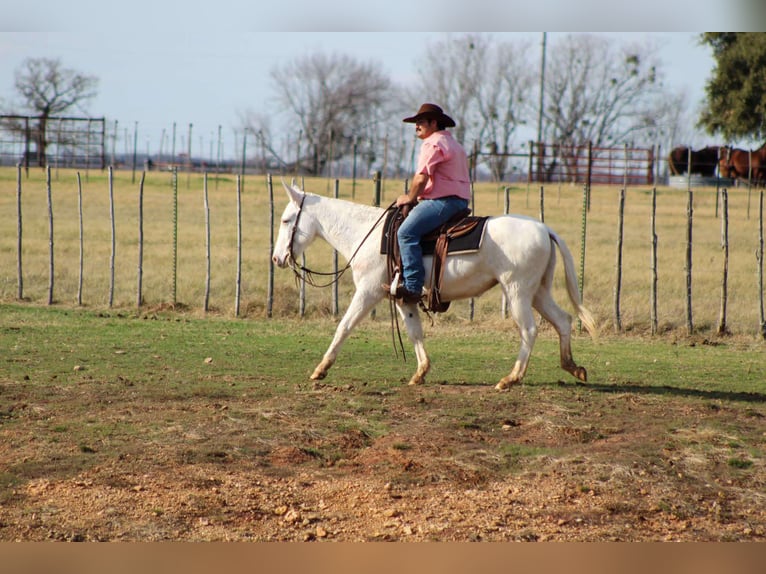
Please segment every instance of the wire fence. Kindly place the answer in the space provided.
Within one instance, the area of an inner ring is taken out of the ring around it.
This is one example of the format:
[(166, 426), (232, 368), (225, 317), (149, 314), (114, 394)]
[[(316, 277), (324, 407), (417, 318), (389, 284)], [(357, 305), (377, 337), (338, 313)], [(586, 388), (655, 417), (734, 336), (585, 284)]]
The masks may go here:
[[(50, 166), (46, 168), (44, 204), (37, 183), (27, 190), (20, 164), (16, 173), (16, 201), (3, 203), (5, 222), (16, 220), (16, 237), (3, 248), (3, 284), (10, 285), (14, 268), (17, 289), (12, 299), (36, 301), (42, 282), (47, 281), (44, 300), (49, 306), (73, 297), (78, 305), (126, 306), (127, 282), (135, 282), (135, 308), (146, 307), (147, 294), (154, 304), (187, 305), (198, 296), (203, 312), (212, 311), (211, 298), (220, 300), (222, 291), (233, 293), (233, 314), (236, 318), (259, 308), (270, 318), (278, 302), (280, 313), (310, 314), (304, 282), (298, 285), (296, 302), (289, 301), (292, 290), (276, 277), (271, 259), (277, 222), (271, 174), (246, 194), (242, 176), (226, 183), (228, 191), (211, 192), (210, 175), (205, 173), (190, 192), (179, 193), (177, 170), (163, 183), (154, 182), (147, 196), (144, 171), (137, 186), (121, 180), (117, 190), (111, 166), (106, 183), (106, 204), (97, 212), (91, 204), (102, 194), (89, 190), (84, 194), (80, 172), (67, 172), (68, 182), (54, 183)], [(604, 278), (612, 274), (612, 308), (600, 315), (611, 316), (614, 332), (625, 331), (624, 284), (635, 290), (636, 216), (630, 214), (631, 202), (651, 196), (651, 232), (648, 245), (651, 279), (646, 296), (651, 302), (650, 333), (660, 333), (663, 323), (676, 323), (681, 306), (685, 317), (684, 327), (690, 335), (700, 329), (693, 312), (702, 299), (709, 308), (711, 299), (720, 302), (717, 319), (705, 318), (702, 326), (722, 335), (731, 332), (729, 284), (734, 276), (737, 282), (736, 292), (742, 292), (746, 276), (758, 278), (746, 290), (757, 294), (745, 316), (759, 316), (750, 322), (766, 338), (763, 297), (763, 189), (759, 195), (757, 224), (751, 221), (749, 202), (745, 213), (742, 194), (737, 196), (737, 220), (730, 222), (728, 189), (705, 190), (706, 211), (703, 237), (695, 238), (695, 206), (701, 201), (690, 186), (686, 191), (686, 217), (681, 219), (662, 210), (662, 205), (671, 202), (676, 213), (681, 205), (678, 191), (660, 191), (661, 211), (657, 213), (658, 189), (619, 188), (617, 213), (605, 218), (603, 207), (593, 216), (590, 186), (582, 186), (582, 206), (579, 223), (572, 220), (573, 186), (567, 187), (567, 207), (561, 208), (561, 197), (543, 185), (536, 189), (529, 185), (499, 187), (504, 213), (528, 211), (544, 221), (554, 218), (570, 239), (580, 233), (580, 291), (605, 305)], [(684, 271), (684, 291), (663, 319), (657, 302), (667, 295), (662, 279), (668, 255), (658, 255), (658, 244), (669, 241), (676, 244), (669, 248)], [(329, 305), (319, 313), (340, 314), (354, 287), (347, 283), (334, 287)], [(204, 260), (203, 294), (194, 295), (186, 276), (192, 263), (196, 267)], [(380, 173), (365, 188), (370, 203), (380, 205), (385, 192)], [(721, 257), (720, 296), (713, 294), (713, 257)], [(89, 299), (84, 294), (88, 283), (99, 283), (108, 295)], [(125, 252), (137, 252), (136, 275), (130, 280)], [(607, 264), (604, 256), (610, 242), (615, 242), (616, 264)], [(260, 304), (254, 300), (253, 282), (266, 286)], [(756, 264), (747, 272), (743, 259), (755, 248)], [(338, 253), (325, 251), (328, 264), (337, 272)], [(710, 229), (720, 221), (720, 241), (711, 244)], [(157, 276), (170, 277), (170, 290), (157, 289)], [(234, 275), (222, 270), (220, 261), (234, 259)], [(329, 194), (340, 197), (341, 181), (336, 179)], [(399, 193), (401, 182), (389, 182), (389, 193)], [(165, 240), (157, 240), (157, 227), (170, 231)], [(103, 264), (108, 265), (108, 284), (91, 276), (103, 277)], [(483, 191), (479, 203), (486, 206), (493, 195)], [(501, 300), (500, 317), (508, 318), (507, 302)], [(242, 309), (244, 289), (250, 290), (248, 308)], [(345, 180), (343, 195), (349, 198), (353, 185)], [(156, 251), (169, 248), (170, 254), (160, 261)], [(613, 190), (599, 190), (601, 204)], [(71, 177), (76, 176), (74, 193), (57, 189), (72, 187)], [(729, 234), (732, 228), (738, 231), (736, 240), (730, 243)], [(179, 277), (183, 278), (184, 295), (179, 299)], [(703, 278), (705, 293), (700, 296), (696, 289)], [(474, 307), (471, 301), (467, 320), (474, 320)], [(591, 295), (590, 282), (603, 284)], [(729, 270), (732, 258), (739, 263), (736, 270)], [(692, 265), (704, 258), (702, 271)], [(204, 253), (200, 256), (200, 237), (204, 237)], [(151, 284), (144, 281), (147, 274), (155, 277)], [(75, 281), (71, 276), (73, 268), (79, 270)], [(14, 253), (17, 265), (12, 265), (9, 256)], [(202, 210), (192, 207), (191, 202), (202, 204)], [(753, 330), (739, 324), (737, 331)], [(257, 263), (249, 254), (258, 252)]]

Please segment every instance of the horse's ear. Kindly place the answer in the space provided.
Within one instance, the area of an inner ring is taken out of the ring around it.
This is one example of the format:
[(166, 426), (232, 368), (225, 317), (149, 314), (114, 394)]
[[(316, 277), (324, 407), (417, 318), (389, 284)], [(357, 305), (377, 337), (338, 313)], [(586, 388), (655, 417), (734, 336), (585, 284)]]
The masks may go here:
[(305, 192), (301, 191), (293, 182), (289, 187), (285, 182), (284, 179), (282, 179), (282, 183), (291, 201), (299, 205)]

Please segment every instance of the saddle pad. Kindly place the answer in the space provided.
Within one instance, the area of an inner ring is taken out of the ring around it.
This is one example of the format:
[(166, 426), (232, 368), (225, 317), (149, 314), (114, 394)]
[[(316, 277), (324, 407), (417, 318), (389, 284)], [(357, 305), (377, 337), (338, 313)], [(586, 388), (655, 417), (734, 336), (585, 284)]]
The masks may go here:
[[(474, 229), (467, 234), (460, 237), (450, 239), (448, 246), (448, 254), (455, 254), (475, 252), (479, 250), (484, 234), (486, 223), (489, 218), (488, 216), (479, 217), (475, 216), (469, 216), (480, 221)], [(396, 213), (395, 210), (391, 210), (386, 217), (381, 241), (380, 254), (388, 254), (388, 235), (390, 228), (390, 221), (392, 216)], [(436, 240), (426, 240), (421, 243), (424, 257), (433, 255), (435, 250)]]

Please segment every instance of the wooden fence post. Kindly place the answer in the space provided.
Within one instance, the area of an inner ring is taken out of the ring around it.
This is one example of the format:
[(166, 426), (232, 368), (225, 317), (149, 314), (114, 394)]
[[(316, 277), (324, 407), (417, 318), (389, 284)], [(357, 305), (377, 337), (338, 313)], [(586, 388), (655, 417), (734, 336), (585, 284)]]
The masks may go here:
[[(274, 212), (274, 196), (273, 189), (272, 176), (269, 172), (266, 179), (269, 202), (269, 254), (271, 255), (274, 251), (274, 225), (275, 221)], [(271, 257), (269, 257), (269, 267), (267, 291), (267, 317), (271, 318), (273, 313), (274, 285), (274, 274), (275, 272), (274, 263)]]
[[(339, 312), (339, 281), (337, 280), (332, 283), (332, 314), (335, 318)], [(336, 279), (338, 278), (338, 251), (333, 248), (333, 269)], [(339, 180), (335, 178), (334, 185), (334, 198), (339, 199)]]
[(717, 330), (718, 335), (722, 335), (727, 334), (728, 330), (726, 326), (726, 318), (728, 287), (728, 267), (729, 253), (728, 230), (728, 194), (726, 189), (721, 189), (721, 195), (722, 207), (721, 211), (722, 215), (721, 219), (722, 233), (723, 265), (723, 271), (721, 289), (721, 300), (718, 329)]
[[(588, 141), (588, 160), (587, 173), (585, 183), (585, 206), (588, 212), (590, 210), (590, 188), (593, 178), (593, 142)], [(579, 158), (579, 152), (578, 155)]]
[[(206, 314), (209, 309), (210, 290), (211, 280), (211, 238), (210, 215), (208, 187), (208, 174), (206, 171), (203, 177), (203, 202), (205, 225), (205, 240), (206, 262), (206, 272), (205, 289), (203, 303), (203, 310)], [(216, 183), (219, 178), (216, 177)]]
[[(583, 205), (581, 225), (581, 253), (580, 264), (579, 287), (581, 299), (583, 298), (584, 290), (585, 263), (586, 241), (587, 217), (589, 188), (588, 184), (585, 184), (583, 190)], [(580, 319), (578, 319), (578, 331), (582, 331), (582, 323)]]
[[(501, 300), (501, 315), (502, 319), (507, 319), (509, 308), (509, 304), (505, 293), (503, 290)], [(510, 187), (506, 186), (504, 189), (504, 214), (510, 214)]]
[(526, 204), (528, 207), (530, 183), (532, 179), (533, 167), (533, 157), (538, 156), (538, 167), (536, 175), (538, 181), (541, 181), (541, 173), (542, 159), (539, 154), (541, 153), (541, 146), (540, 142), (534, 143), (530, 139), (527, 146), (529, 146), (528, 153), (528, 166), (526, 192)]
[(23, 276), (22, 253), (22, 233), (23, 229), (22, 214), (22, 170), (21, 163), (17, 163), (17, 168), (17, 298), (19, 301), (23, 300)]
[(116, 228), (114, 202), (114, 191), (113, 170), (110, 166), (109, 173), (109, 204), (110, 216), (111, 238), (110, 263), (110, 273), (109, 300), (108, 307), (112, 308), (114, 299), (115, 277), (116, 238)]
[[(307, 274), (305, 270), (306, 266), (306, 254), (304, 249), (301, 255), (301, 266), (303, 270), (301, 271), (300, 292), (300, 302), (299, 300), (300, 314), (301, 318), (305, 316), (307, 306), (306, 289), (306, 282)], [(305, 191), (305, 179), (302, 177), (300, 188)]]
[(687, 209), (686, 250), (686, 262), (685, 266), (686, 276), (686, 322), (687, 332), (689, 335), (693, 334), (692, 294), (692, 257), (693, 207), (693, 192), (689, 182)]
[(753, 150), (747, 150), (747, 215), (748, 221), (750, 218), (750, 198), (753, 188)]
[(79, 234), (79, 262), (78, 285), (77, 303), (80, 307), (82, 304), (82, 296), (84, 277), (84, 224), (83, 217), (82, 194), (82, 186), (80, 172), (77, 172), (78, 196), (78, 212)]
[(175, 307), (177, 300), (177, 268), (178, 258), (177, 254), (178, 240), (178, 173), (177, 166), (173, 165), (173, 172), (172, 180), (173, 196), (172, 235), (172, 303)]
[(616, 275), (614, 295), (614, 327), (617, 332), (622, 332), (622, 326), (620, 305), (622, 273), (623, 238), (624, 220), (625, 192), (624, 188), (620, 190), (619, 198), (618, 217), (617, 244)]
[(52, 199), (51, 176), (50, 165), (46, 166), (46, 180), (47, 198), (49, 229), (49, 278), (48, 301), (48, 305), (53, 305), (54, 279), (54, 223)]
[(235, 300), (234, 311), (235, 317), (239, 317), (240, 311), (241, 282), (242, 272), (242, 211), (241, 203), (242, 187), (242, 176), (237, 177), (236, 195), (237, 217), (237, 234), (236, 238), (237, 246), (236, 276), (235, 293)]
[(764, 191), (761, 189), (759, 203), (759, 246), (757, 251), (758, 271), (758, 282), (760, 317), (760, 330), (762, 338), (766, 339), (766, 318), (764, 313), (763, 271), (764, 242), (763, 223), (763, 219)]
[(651, 335), (656, 335), (658, 331), (657, 302), (658, 275), (657, 256), (658, 238), (656, 232), (656, 199), (657, 191), (655, 186), (652, 191), (651, 216), (651, 270), (652, 274), (650, 300)]
[(140, 309), (143, 300), (142, 293), (143, 267), (143, 249), (144, 245), (143, 224), (143, 211), (144, 189), (145, 178), (146, 172), (143, 170), (139, 184), (138, 211), (138, 256), (137, 279), (137, 291), (136, 306)]
[(692, 150), (691, 147), (687, 148), (687, 182), (690, 187), (691, 177), (691, 167), (692, 163), (691, 159), (692, 155)]

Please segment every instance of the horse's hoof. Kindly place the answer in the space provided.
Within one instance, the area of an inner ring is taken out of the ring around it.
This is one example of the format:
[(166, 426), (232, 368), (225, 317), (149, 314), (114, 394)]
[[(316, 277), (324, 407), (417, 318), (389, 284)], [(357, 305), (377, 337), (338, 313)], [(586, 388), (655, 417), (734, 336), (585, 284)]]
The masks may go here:
[(327, 373), (323, 371), (316, 370), (310, 377), (311, 380), (321, 380), (325, 378)]
[(408, 383), (409, 386), (417, 386), (421, 385), (425, 383), (425, 379), (421, 378), (413, 377)]
[(583, 367), (578, 367), (574, 370), (573, 374), (577, 379), (583, 382), (587, 382), (587, 372), (585, 368)]
[(497, 383), (495, 387), (496, 390), (501, 391), (505, 391), (510, 389), (510, 387), (514, 385), (519, 383), (519, 381), (509, 381), (504, 379)]

